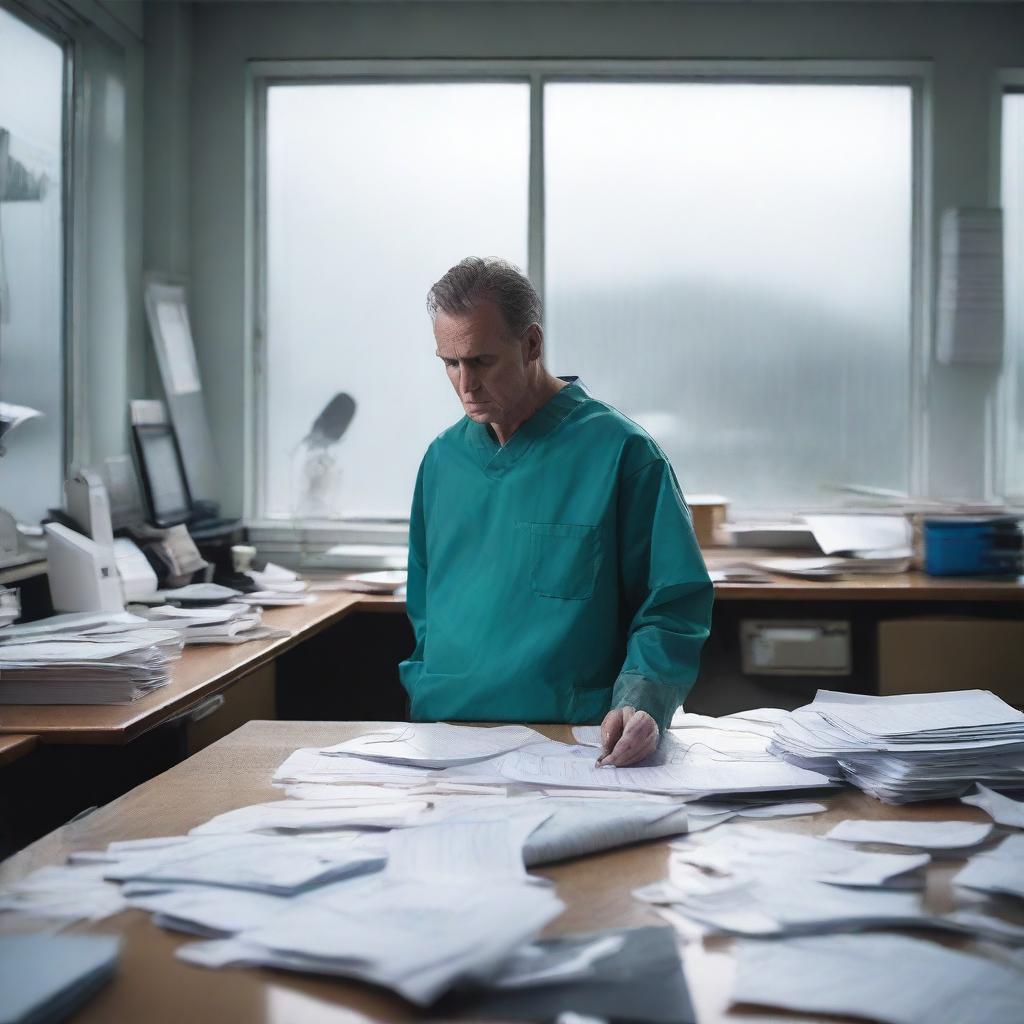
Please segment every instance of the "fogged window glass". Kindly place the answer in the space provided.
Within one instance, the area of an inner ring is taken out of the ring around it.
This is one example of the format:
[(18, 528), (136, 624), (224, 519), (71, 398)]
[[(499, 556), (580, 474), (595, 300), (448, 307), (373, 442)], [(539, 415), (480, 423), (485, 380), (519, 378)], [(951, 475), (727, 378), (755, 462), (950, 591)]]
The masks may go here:
[(330, 517), (371, 513), (407, 516), (419, 460), (435, 435), (463, 415), (438, 357), (424, 300), (431, 283), (466, 255), (499, 255), (526, 267), (529, 136), (529, 86), (517, 83), (274, 85), (267, 93), (267, 360), (265, 370), (266, 447), (262, 507), (272, 516)]
[(649, 429), (670, 456), (686, 492), (721, 492), (741, 506), (781, 507), (835, 500), (831, 485), (856, 484), (905, 490), (908, 483), (912, 149), (910, 89), (902, 86), (558, 82), (545, 86), (546, 290), (549, 362), (555, 373), (579, 373), (594, 395), (611, 402)]
[(63, 274), (62, 178), (63, 168), (64, 55), (61, 46), (0, 7), (0, 401), (8, 407), (0, 411), (0, 434), (12, 420), (22, 419), (9, 408), (13, 404), (41, 414), (23, 420), (0, 439), (7, 454), (0, 456), (0, 505), (24, 522), (38, 522), (49, 507), (61, 505), (64, 467)]
[(1006, 433), (1006, 474), (1007, 492), (1016, 495), (1024, 495), (1024, 288), (1021, 283), (1024, 278), (1024, 93), (1009, 93), (1003, 99), (1002, 198), (1004, 212), (1006, 305), (1006, 412), (1008, 419)]

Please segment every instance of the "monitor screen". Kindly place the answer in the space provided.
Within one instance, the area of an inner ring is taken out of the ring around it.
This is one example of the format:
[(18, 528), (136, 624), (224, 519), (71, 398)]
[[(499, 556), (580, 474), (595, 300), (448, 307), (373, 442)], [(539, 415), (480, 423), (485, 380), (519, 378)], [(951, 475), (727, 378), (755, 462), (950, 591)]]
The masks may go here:
[(149, 500), (152, 521), (159, 526), (168, 526), (189, 521), (191, 514), (191, 501), (184, 475), (173, 430), (168, 424), (158, 425), (139, 425), (134, 428), (137, 442), (140, 466)]

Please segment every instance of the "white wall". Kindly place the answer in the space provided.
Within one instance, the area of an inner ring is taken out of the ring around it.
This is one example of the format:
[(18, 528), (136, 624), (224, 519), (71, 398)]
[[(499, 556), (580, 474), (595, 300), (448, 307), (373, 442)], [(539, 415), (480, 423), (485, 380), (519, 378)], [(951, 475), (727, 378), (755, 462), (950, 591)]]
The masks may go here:
[[(193, 322), (210, 412), (224, 478), (223, 500), (227, 511), (241, 512), (244, 492), (244, 372), (246, 345), (246, 62), (251, 59), (357, 58), (577, 58), (921, 60), (931, 62), (933, 89), (927, 113), (927, 158), (932, 164), (931, 222), (949, 205), (986, 205), (993, 200), (998, 123), (993, 116), (996, 69), (1023, 64), (1024, 7), (1002, 4), (555, 2), (485, 2), (423, 3), (202, 3), (193, 8), (189, 216)], [(982, 495), (990, 484), (985, 468), (991, 461), (990, 424), (997, 375), (990, 369), (945, 367), (929, 362), (925, 395), (929, 428), (928, 491), (935, 496)], [(147, 177), (154, 171), (156, 155), (150, 150)]]

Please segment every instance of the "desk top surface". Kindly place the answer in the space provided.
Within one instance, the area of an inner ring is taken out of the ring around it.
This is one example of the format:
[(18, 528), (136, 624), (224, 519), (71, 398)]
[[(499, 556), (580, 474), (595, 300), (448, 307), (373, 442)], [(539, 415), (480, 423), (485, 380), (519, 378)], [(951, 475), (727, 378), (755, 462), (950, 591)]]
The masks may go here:
[(258, 640), (239, 645), (205, 645), (188, 647), (173, 665), (170, 683), (128, 705), (0, 705), (0, 734), (20, 733), (37, 734), (43, 743), (96, 744), (123, 744), (175, 716), (304, 640), (345, 617), (361, 600), (356, 593), (318, 593), (315, 604), (267, 609), (263, 619), (268, 626), (290, 630), (291, 636), (274, 639)]
[(4, 766), (12, 763), (29, 753), (38, 743), (38, 737), (34, 735), (10, 734), (0, 736), (0, 766)]
[[(882, 601), (947, 602), (951, 601), (986, 602), (1024, 601), (1024, 578), (942, 577), (930, 576), (918, 570), (895, 574), (880, 574), (826, 581), (808, 580), (771, 573), (773, 582), (762, 584), (734, 583), (715, 584), (715, 600)], [(706, 549), (703, 553), (709, 569), (721, 568), (739, 563), (784, 556), (807, 556), (808, 552), (729, 548)]]
[[(90, 926), (79, 925), (72, 929), (121, 935), (124, 946), (118, 977), (73, 1019), (79, 1024), (117, 1020), (200, 1024), (242, 1019), (253, 1024), (289, 1024), (297, 1020), (315, 1023), (418, 1019), (409, 1005), (383, 991), (355, 983), (260, 969), (203, 970), (174, 959), (174, 950), (188, 939), (154, 926), (144, 912), (133, 910)], [(189, 759), (83, 819), (58, 829), (0, 865), (0, 885), (8, 884), (35, 868), (64, 862), (71, 851), (101, 849), (114, 840), (180, 834), (221, 812), (282, 796), (269, 784), (273, 771), (295, 748), (337, 743), (380, 723), (251, 722)], [(632, 898), (632, 889), (666, 877), (667, 841), (653, 841), (536, 870), (554, 881), (567, 909), (548, 929), (548, 935), (663, 923), (652, 909)], [(851, 788), (824, 799), (829, 811), (811, 817), (750, 822), (756, 826), (819, 835), (846, 818), (988, 821), (982, 811), (954, 802), (889, 807)], [(733, 967), (726, 939), (714, 939), (685, 948), (687, 974), (700, 1022), (808, 1020), (779, 1014), (770, 1016), (726, 1011)], [(926, 901), (939, 913), (952, 905), (949, 881), (960, 862), (939, 861), (930, 866)], [(538, 726), (552, 738), (569, 739), (566, 726)]]

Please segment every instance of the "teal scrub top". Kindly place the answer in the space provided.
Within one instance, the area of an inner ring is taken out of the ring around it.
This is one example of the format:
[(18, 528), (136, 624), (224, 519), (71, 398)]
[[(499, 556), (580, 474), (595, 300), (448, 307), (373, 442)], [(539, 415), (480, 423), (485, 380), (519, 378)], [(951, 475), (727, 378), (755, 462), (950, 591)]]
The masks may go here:
[(433, 440), (420, 466), (411, 513), (407, 605), (416, 640), (414, 653), (399, 667), (414, 721), (440, 720), (597, 723), (610, 709), (629, 705), (649, 712), (663, 731), (697, 678), (700, 650), (709, 633), (713, 591), (676, 478), (665, 455), (645, 431), (607, 404), (591, 398), (577, 379), (565, 386), (500, 446), (490, 429), (466, 417)]

